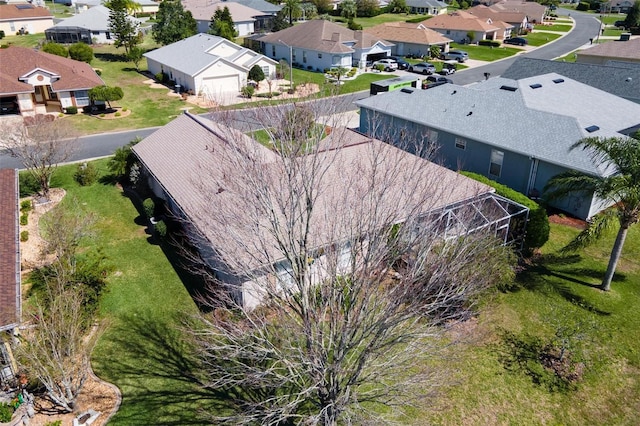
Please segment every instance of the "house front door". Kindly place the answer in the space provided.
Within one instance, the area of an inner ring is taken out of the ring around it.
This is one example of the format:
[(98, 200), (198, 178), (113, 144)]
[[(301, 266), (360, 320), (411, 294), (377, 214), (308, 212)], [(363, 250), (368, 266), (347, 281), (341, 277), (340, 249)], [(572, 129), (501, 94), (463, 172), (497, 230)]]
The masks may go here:
[(35, 103), (42, 104), (46, 101), (45, 100), (43, 86), (35, 86)]

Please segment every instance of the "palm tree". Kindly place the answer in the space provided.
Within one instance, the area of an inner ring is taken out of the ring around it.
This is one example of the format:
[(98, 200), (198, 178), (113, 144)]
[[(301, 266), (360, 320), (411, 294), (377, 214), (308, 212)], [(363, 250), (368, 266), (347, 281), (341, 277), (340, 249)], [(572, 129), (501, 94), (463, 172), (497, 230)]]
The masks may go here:
[(301, 15), (302, 11), (300, 0), (284, 0), (283, 5), (283, 9), (288, 16), (290, 26), (293, 25), (293, 18), (297, 18)]
[(638, 222), (640, 215), (640, 139), (637, 132), (635, 138), (585, 138), (572, 145), (571, 150), (581, 147), (589, 152), (591, 159), (595, 164), (608, 164), (616, 169), (616, 173), (605, 177), (597, 176), (589, 176), (576, 172), (567, 172), (554, 177), (545, 185), (545, 197), (549, 199), (556, 199), (564, 196), (572, 192), (592, 192), (600, 198), (613, 203), (613, 207), (595, 217), (588, 227), (566, 246), (564, 250), (574, 250), (589, 244), (599, 238), (602, 234), (617, 218), (620, 226), (610, 257), (606, 273), (601, 286), (601, 290), (608, 291), (625, 242), (629, 227)]

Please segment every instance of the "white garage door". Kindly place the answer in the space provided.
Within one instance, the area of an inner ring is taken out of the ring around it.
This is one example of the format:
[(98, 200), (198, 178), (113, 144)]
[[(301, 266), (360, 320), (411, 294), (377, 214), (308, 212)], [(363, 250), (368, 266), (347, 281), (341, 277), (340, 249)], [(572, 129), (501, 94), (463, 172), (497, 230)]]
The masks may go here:
[(203, 79), (203, 84), (206, 88), (209, 93), (214, 95), (226, 93), (227, 94), (231, 93), (236, 94), (239, 92), (240, 88), (238, 82), (238, 75), (229, 75), (231, 76), (208, 77)]

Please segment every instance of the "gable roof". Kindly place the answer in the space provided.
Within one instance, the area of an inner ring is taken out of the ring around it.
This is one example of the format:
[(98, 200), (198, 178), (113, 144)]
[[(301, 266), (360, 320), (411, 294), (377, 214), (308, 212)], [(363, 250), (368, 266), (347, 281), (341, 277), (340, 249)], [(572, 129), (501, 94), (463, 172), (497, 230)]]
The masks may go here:
[(554, 72), (580, 82), (612, 94), (635, 102), (640, 104), (640, 64), (635, 64), (619, 62), (614, 62), (609, 65), (602, 65), (537, 59), (520, 56), (513, 63), (502, 75), (502, 77), (517, 80)]
[(635, 62), (640, 62), (640, 38), (635, 38), (627, 41), (619, 41), (617, 40), (595, 45), (586, 49), (580, 50), (577, 52), (578, 56), (606, 57), (615, 58), (622, 61), (627, 60)]
[[(640, 124), (640, 105), (634, 103), (554, 73), (516, 80), (498, 77), (467, 87), (443, 85), (425, 91), (416, 90), (412, 94), (395, 91), (357, 101), (357, 105), (380, 113), (481, 142), (490, 146), (533, 157), (549, 163), (595, 175), (601, 175), (609, 172), (605, 168), (594, 165), (588, 154), (582, 150), (569, 151), (570, 145), (587, 136), (618, 137), (623, 136), (619, 132)], [(593, 125), (599, 126), (599, 130), (591, 133), (585, 129)], [(501, 90), (504, 86), (515, 88), (515, 91)], [(539, 88), (529, 87), (539, 83)]]
[(20, 319), (20, 260), (18, 222), (18, 174), (16, 169), (0, 169), (0, 206), (0, 253), (0, 331), (16, 327)]
[[(281, 176), (284, 172), (283, 163), (292, 160), (283, 158), (236, 130), (225, 127), (201, 117), (185, 113), (131, 148), (144, 165), (160, 183), (186, 216), (204, 235), (214, 248), (233, 261), (241, 260), (244, 267), (251, 269), (261, 266), (257, 260), (262, 250), (270, 252), (271, 259), (277, 256), (276, 244), (264, 244), (269, 238), (267, 222), (263, 228), (260, 223), (250, 223), (243, 219), (243, 212), (249, 211), (254, 199), (238, 192), (243, 187), (234, 185), (246, 171), (239, 169), (233, 159), (239, 154), (247, 157), (259, 165), (267, 184), (278, 186), (287, 181)], [(345, 238), (350, 230), (343, 229), (344, 234), (338, 236), (339, 230), (332, 233), (333, 224), (327, 225), (327, 218), (347, 217), (351, 208), (345, 200), (356, 199), (357, 189), (344, 183), (357, 181), (362, 174), (371, 173), (374, 167), (383, 175), (386, 169), (396, 167), (398, 163), (410, 165), (421, 174), (413, 178), (424, 177), (424, 188), (431, 196), (432, 202), (427, 211), (432, 211), (485, 194), (494, 192), (491, 188), (385, 143), (343, 128), (336, 128), (324, 140), (316, 155), (296, 158), (301, 167), (317, 167), (318, 161), (323, 161), (323, 179), (318, 180), (316, 207), (310, 223), (310, 242), (312, 246), (321, 247)], [(388, 190), (399, 197), (391, 197), (395, 202), (404, 197), (405, 202), (388, 206), (380, 206), (380, 210), (411, 208), (411, 199), (416, 195), (405, 190), (406, 182), (400, 177), (384, 180)], [(427, 184), (433, 181), (433, 176), (438, 176), (438, 184)], [(247, 250), (257, 252), (247, 259)], [(224, 220), (228, 215), (234, 216), (234, 220)], [(242, 247), (238, 246), (238, 237), (242, 238)]]
[(436, 0), (407, 0), (406, 5), (410, 7), (417, 8), (423, 7), (424, 8), (434, 8), (441, 9), (449, 7), (444, 1)]
[(547, 9), (547, 7), (536, 2), (531, 1), (511, 0), (504, 0), (491, 5), (490, 8), (494, 10), (501, 11), (520, 12), (526, 14), (531, 20), (535, 19), (536, 20), (543, 19)]
[(467, 12), (480, 18), (489, 18), (495, 21), (501, 21), (509, 23), (514, 23), (521, 24), (526, 18), (526, 14), (522, 12), (514, 11), (507, 11), (492, 9), (484, 5), (477, 5), (467, 10)]
[[(53, 26), (56, 27), (76, 27), (83, 28), (94, 31), (109, 31), (109, 18), (110, 10), (103, 5), (97, 5), (77, 15), (62, 20)], [(127, 16), (127, 18), (135, 22), (140, 22), (139, 20), (131, 16)]]
[(262, 11), (251, 8), (237, 2), (201, 0), (183, 0), (182, 2), (184, 9), (190, 11), (195, 19), (199, 21), (210, 21), (213, 16), (218, 9), (228, 8), (234, 23), (247, 22), (251, 22), (256, 21), (254, 17), (264, 15)]
[(256, 10), (263, 12), (263, 14), (276, 15), (282, 8), (282, 6), (271, 3), (265, 0), (235, 0), (235, 2)]
[(29, 20), (40, 18), (45, 19), (53, 19), (53, 17), (49, 10), (43, 7), (37, 7), (27, 3), (21, 4), (6, 4), (0, 5), (0, 21)]
[(429, 45), (434, 44), (445, 44), (453, 41), (440, 33), (431, 29), (427, 28), (422, 24), (416, 24), (401, 22), (389, 22), (365, 29), (364, 31), (376, 37), (394, 42), (399, 42), (421, 44)]
[(464, 11), (460, 10), (452, 13), (438, 15), (422, 22), (422, 24), (429, 28), (438, 29), (443, 29), (467, 31), (472, 31), (489, 32), (499, 30), (505, 26), (510, 27), (507, 23), (489, 22), (489, 18), (481, 18)]
[[(200, 33), (190, 37), (145, 53), (144, 56), (193, 77), (219, 61), (223, 61), (247, 72), (259, 61), (264, 60), (276, 66), (277, 62), (248, 48), (243, 47), (223, 38), (203, 33)], [(231, 56), (223, 57), (210, 52), (216, 47), (224, 44), (231, 47), (234, 52)]]
[(34, 91), (32, 86), (18, 79), (36, 70), (48, 71), (61, 77), (51, 84), (54, 92), (69, 90), (87, 90), (105, 84), (89, 64), (51, 54), (22, 47), (11, 46), (0, 50), (0, 94), (30, 93)]
[[(342, 26), (326, 20), (315, 19), (264, 36), (259, 39), (262, 42), (281, 45), (285, 43), (294, 47), (332, 53), (352, 53), (356, 49), (366, 49), (374, 46), (375, 44), (380, 43), (386, 46), (390, 46), (393, 44), (380, 39), (371, 34), (361, 31), (354, 31)], [(353, 48), (349, 47), (344, 43), (353, 43)]]

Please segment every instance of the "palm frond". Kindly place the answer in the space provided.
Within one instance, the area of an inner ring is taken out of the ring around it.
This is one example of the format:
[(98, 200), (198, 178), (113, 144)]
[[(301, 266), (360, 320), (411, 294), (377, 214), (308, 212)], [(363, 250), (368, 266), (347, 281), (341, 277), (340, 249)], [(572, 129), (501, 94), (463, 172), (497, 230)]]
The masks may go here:
[(574, 239), (561, 249), (563, 253), (576, 251), (592, 244), (596, 241), (601, 238), (604, 232), (613, 227), (618, 217), (618, 211), (615, 209), (608, 209), (593, 217), (587, 228), (578, 234)]
[(549, 201), (559, 199), (564, 197), (570, 193), (575, 192), (593, 192), (600, 183), (600, 178), (586, 175), (576, 171), (569, 171), (555, 176), (547, 182), (543, 190), (543, 199)]

